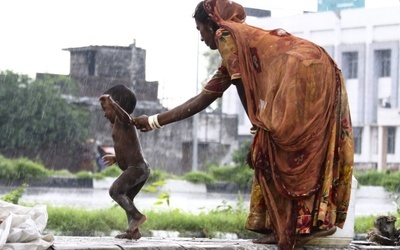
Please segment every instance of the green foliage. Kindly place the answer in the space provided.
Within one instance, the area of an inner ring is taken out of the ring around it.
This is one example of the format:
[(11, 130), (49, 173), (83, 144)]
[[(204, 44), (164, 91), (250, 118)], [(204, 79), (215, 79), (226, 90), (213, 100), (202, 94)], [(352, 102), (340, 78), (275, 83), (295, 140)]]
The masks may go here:
[(25, 181), (30, 179), (43, 178), (49, 176), (50, 171), (45, 168), (42, 164), (34, 162), (26, 158), (12, 159), (8, 159), (0, 155), (0, 179), (6, 180), (10, 182), (17, 181)]
[(147, 181), (145, 186), (143, 187), (141, 191), (143, 192), (147, 192), (154, 193), (158, 191), (158, 187), (165, 185), (166, 182), (164, 181), (149, 182)]
[(226, 175), (226, 180), (228, 180), (238, 184), (242, 188), (250, 189), (251, 185), (253, 181), (254, 172), (248, 165), (246, 160), (251, 146), (251, 141), (245, 141), (239, 148), (239, 149), (233, 152), (232, 159), (236, 166), (229, 168), (228, 166), (224, 169), (218, 170), (214, 168), (211, 170), (214, 176), (220, 175), (225, 172), (231, 171), (231, 173)]
[(366, 233), (366, 232), (374, 227), (374, 221), (376, 218), (377, 217), (370, 215), (372, 216), (370, 216), (355, 217), (354, 230), (356, 234), (361, 234)]
[(382, 186), (386, 188), (390, 191), (395, 192), (400, 192), (400, 172), (395, 172), (397, 173), (391, 173), (386, 176), (387, 177), (382, 180)]
[(101, 172), (102, 176), (107, 177), (118, 177), (122, 172), (122, 170), (115, 164), (113, 165), (109, 167), (108, 167)]
[(92, 210), (88, 210), (79, 208), (65, 207), (58, 207), (48, 206), (47, 208), (49, 217), (46, 229), (55, 231), (64, 236), (94, 236), (98, 231), (108, 235), (114, 230), (122, 231), (126, 229), (127, 223), (126, 215), (122, 209), (118, 207), (113, 207), (108, 209)]
[(64, 169), (60, 170), (51, 170), (50, 175), (54, 177), (74, 177), (75, 175), (68, 170)]
[(164, 181), (168, 178), (174, 178), (176, 177), (162, 170), (156, 169), (152, 169), (150, 173), (150, 175), (147, 181), (147, 183), (152, 183), (157, 182)]
[(254, 174), (253, 170), (248, 167), (248, 166), (243, 164), (243, 165), (230, 166), (212, 167), (209, 170), (211, 174), (215, 179), (223, 181), (227, 181), (235, 183), (239, 185), (239, 187), (244, 188), (250, 188), (252, 183)]
[(51, 82), (54, 86), (56, 88), (62, 93), (66, 95), (68, 95), (77, 96), (79, 88), (79, 86), (78, 82), (72, 81), (69, 77), (58, 75), (46, 75), (43, 79), (43, 76), (40, 80), (44, 82)]
[(6, 194), (2, 197), (0, 199), (10, 203), (17, 204), (19, 203), (19, 201), (23, 194), (26, 189), (27, 185), (25, 182), (21, 187), (10, 192)]
[(213, 184), (216, 180), (232, 182), (238, 184), (240, 188), (250, 189), (251, 185), (253, 181), (254, 171), (250, 169), (246, 162), (247, 155), (250, 149), (251, 141), (247, 141), (242, 144), (240, 148), (233, 153), (232, 158), (235, 165), (233, 166), (220, 166), (210, 165), (206, 167), (208, 173), (197, 171), (190, 172), (184, 175), (182, 179), (195, 183)]
[(213, 177), (218, 180), (230, 181), (232, 182), (235, 178), (236, 174), (235, 170), (238, 168), (235, 166), (210, 166), (208, 170)]
[(87, 171), (80, 171), (75, 174), (75, 175), (77, 178), (84, 179), (91, 179), (93, 178), (93, 174), (91, 172)]
[(380, 186), (382, 182), (382, 179), (385, 174), (382, 173), (377, 171), (370, 171), (358, 173), (357, 171), (354, 171), (354, 175), (357, 180), (359, 185), (365, 185), (376, 186)]
[(71, 150), (80, 145), (87, 138), (90, 119), (87, 119), (89, 112), (87, 108), (79, 107), (68, 102), (61, 96), (61, 88), (57, 81), (64, 82), (60, 85), (68, 86), (70, 92), (73, 84), (68, 77), (48, 78), (33, 81), (27, 75), (19, 75), (10, 71), (0, 72), (0, 99), (4, 105), (0, 105), (0, 149), (15, 150), (22, 149), (34, 151), (43, 148), (54, 147), (59, 144), (68, 145)]
[(115, 164), (109, 167), (108, 167), (102, 171), (93, 174), (88, 172), (89, 173), (81, 173), (81, 177), (84, 178), (93, 178), (97, 180), (99, 180), (103, 179), (107, 177), (111, 177), (114, 178), (119, 176), (122, 172), (122, 170)]
[(246, 162), (247, 156), (251, 147), (251, 141), (246, 141), (242, 143), (242, 144), (239, 148), (239, 149), (233, 152), (232, 158), (233, 162), (237, 165), (244, 165), (248, 164)]
[(170, 193), (168, 192), (161, 192), (158, 197), (157, 201), (153, 204), (155, 205), (159, 205), (166, 204), (169, 208), (170, 202)]
[(213, 184), (215, 181), (215, 179), (211, 176), (203, 172), (197, 171), (193, 171), (188, 173), (187, 173), (182, 177), (183, 179), (193, 183), (194, 183)]
[(246, 141), (241, 145), (239, 149), (233, 152), (232, 158), (235, 165), (233, 166), (220, 166), (210, 165), (206, 167), (208, 174), (201, 172), (191, 172), (185, 175), (183, 179), (196, 183), (213, 184), (216, 180), (232, 182), (238, 184), (240, 188), (250, 189), (251, 185), (253, 181), (254, 171), (250, 169), (246, 162), (247, 155), (250, 149), (251, 141)]
[(389, 190), (389, 191), (396, 192), (400, 192), (400, 171), (394, 172), (387, 171), (385, 172), (372, 171), (369, 171), (360, 173), (355, 172), (354, 174), (360, 186), (361, 185), (382, 186)]

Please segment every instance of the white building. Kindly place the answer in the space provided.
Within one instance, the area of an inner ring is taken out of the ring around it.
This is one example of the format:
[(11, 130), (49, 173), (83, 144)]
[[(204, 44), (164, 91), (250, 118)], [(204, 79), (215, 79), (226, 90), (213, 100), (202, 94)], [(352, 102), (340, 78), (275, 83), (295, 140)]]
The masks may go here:
[[(287, 17), (276, 17), (247, 20), (250, 24), (269, 29), (282, 28), (294, 35), (310, 40), (325, 48), (342, 70), (345, 78), (350, 105), (354, 132), (355, 150), (355, 163), (356, 169), (375, 169), (380, 170), (400, 168), (400, 73), (400, 6), (398, 7), (367, 9), (349, 9), (338, 12), (329, 12), (311, 13)], [(249, 134), (250, 124), (241, 106), (234, 87), (224, 94), (223, 101), (223, 112), (230, 114), (237, 113), (239, 117), (239, 134)]]

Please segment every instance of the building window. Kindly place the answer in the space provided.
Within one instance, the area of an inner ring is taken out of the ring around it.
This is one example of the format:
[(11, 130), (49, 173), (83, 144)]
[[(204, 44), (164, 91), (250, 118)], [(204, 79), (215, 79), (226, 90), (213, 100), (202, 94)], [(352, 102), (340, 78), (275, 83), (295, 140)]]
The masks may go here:
[(377, 70), (378, 77), (390, 77), (391, 71), (391, 50), (378, 50), (374, 53), (376, 54)]
[(354, 153), (357, 154), (361, 154), (362, 150), (361, 151), (362, 147), (362, 127), (353, 127), (354, 146)]
[(344, 78), (349, 79), (356, 79), (358, 76), (358, 52), (344, 52), (342, 55), (343, 60), (343, 64), (342, 71), (343, 69)]
[(388, 141), (387, 150), (387, 154), (395, 154), (395, 143), (396, 131), (396, 127), (388, 127)]
[(87, 54), (87, 60), (88, 72), (89, 76), (91, 76), (95, 75), (95, 51), (88, 51)]

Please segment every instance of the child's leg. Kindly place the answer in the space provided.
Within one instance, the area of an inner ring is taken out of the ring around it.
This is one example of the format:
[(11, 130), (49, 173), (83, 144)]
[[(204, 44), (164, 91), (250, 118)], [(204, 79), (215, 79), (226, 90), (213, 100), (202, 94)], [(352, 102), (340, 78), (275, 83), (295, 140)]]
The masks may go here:
[(110, 188), (109, 193), (112, 198), (124, 209), (127, 215), (129, 224), (129, 231), (133, 232), (141, 224), (146, 220), (146, 217), (139, 212), (133, 203), (133, 199), (137, 194), (143, 186), (148, 177), (150, 172), (148, 168), (128, 167), (115, 181)]
[(147, 179), (139, 183), (130, 190), (128, 191), (127, 196), (132, 200), (133, 208), (133, 213), (129, 213), (127, 210), (127, 214), (129, 225), (129, 230), (133, 232), (136, 229), (142, 224), (144, 223), (147, 218), (144, 214), (140, 213), (136, 207), (134, 201), (134, 199), (141, 189), (145, 183)]

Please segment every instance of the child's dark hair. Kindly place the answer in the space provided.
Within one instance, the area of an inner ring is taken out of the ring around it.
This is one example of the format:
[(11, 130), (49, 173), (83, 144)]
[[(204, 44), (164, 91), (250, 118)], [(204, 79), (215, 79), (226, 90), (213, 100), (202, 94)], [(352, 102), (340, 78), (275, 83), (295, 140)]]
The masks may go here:
[(113, 100), (118, 103), (119, 106), (123, 109), (129, 114), (131, 114), (134, 110), (137, 102), (136, 97), (133, 91), (124, 85), (117, 85), (112, 87), (103, 93), (110, 95)]

